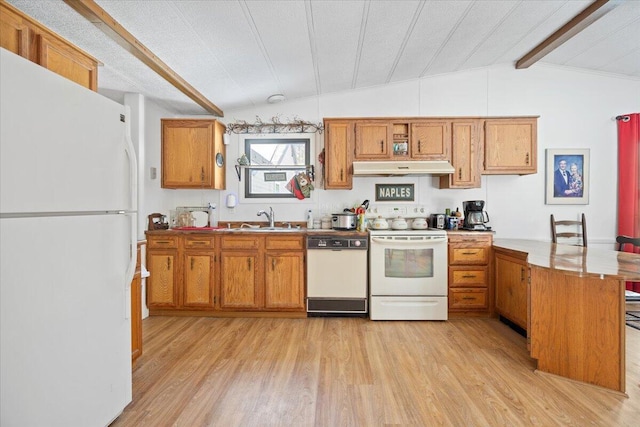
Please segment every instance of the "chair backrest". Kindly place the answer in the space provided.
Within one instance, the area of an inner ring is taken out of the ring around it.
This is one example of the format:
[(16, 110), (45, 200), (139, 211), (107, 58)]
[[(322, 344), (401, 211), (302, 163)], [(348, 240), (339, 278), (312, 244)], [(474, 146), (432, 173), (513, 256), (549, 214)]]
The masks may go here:
[[(553, 243), (559, 243), (557, 238), (567, 238), (572, 239), (575, 243), (577, 240), (579, 246), (587, 247), (587, 242), (586, 221), (584, 213), (582, 213), (580, 221), (574, 220), (564, 220), (556, 221), (552, 213), (550, 217), (552, 240)], [(561, 230), (567, 230), (567, 227), (572, 228), (572, 231), (558, 231), (558, 227), (562, 227)]]
[(628, 244), (633, 246), (632, 252), (636, 252), (636, 248), (640, 248), (640, 238), (633, 238), (628, 236), (624, 236), (620, 235), (622, 236), (617, 236), (616, 240), (617, 244), (617, 251), (624, 251), (624, 246)]

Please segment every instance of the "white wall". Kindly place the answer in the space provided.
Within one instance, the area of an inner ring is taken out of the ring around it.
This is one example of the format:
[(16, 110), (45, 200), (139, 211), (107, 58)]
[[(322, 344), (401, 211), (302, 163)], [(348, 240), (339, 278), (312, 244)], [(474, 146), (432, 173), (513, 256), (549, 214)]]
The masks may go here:
[[(494, 67), (432, 77), (373, 88), (289, 101), (278, 104), (225, 112), (224, 123), (245, 120), (252, 123), (257, 115), (265, 122), (278, 115), (282, 121), (298, 118), (313, 122), (321, 122), (324, 117), (453, 116), (493, 116), (538, 115), (538, 174), (525, 176), (482, 176), (482, 188), (463, 190), (439, 190), (436, 177), (355, 178), (352, 191), (316, 190), (311, 200), (288, 202), (269, 200), (262, 202), (242, 201), (233, 211), (219, 204), (228, 192), (243, 193), (233, 165), (240, 152), (241, 137), (231, 134), (231, 144), (227, 146), (227, 190), (160, 190), (160, 179), (145, 182), (147, 212), (157, 211), (166, 213), (174, 207), (213, 201), (220, 206), (220, 219), (233, 221), (256, 220), (256, 211), (273, 205), (278, 221), (304, 221), (306, 210), (310, 208), (317, 212), (336, 209), (368, 199), (374, 201), (374, 183), (416, 183), (416, 204), (424, 205), (429, 213), (443, 212), (445, 208), (461, 207), (464, 200), (486, 200), (496, 237), (550, 240), (549, 213), (564, 218), (577, 218), (582, 211), (587, 215), (590, 244), (603, 244), (613, 242), (616, 228), (617, 137), (615, 115), (640, 111), (640, 81), (612, 76), (538, 65), (526, 70), (516, 70), (510, 65)], [(546, 148), (589, 148), (591, 153), (590, 205), (545, 205), (545, 152)], [(147, 180), (149, 166), (156, 166), (160, 172), (160, 117), (172, 117), (166, 112), (147, 102)], [(317, 135), (318, 143), (322, 145), (323, 135)]]

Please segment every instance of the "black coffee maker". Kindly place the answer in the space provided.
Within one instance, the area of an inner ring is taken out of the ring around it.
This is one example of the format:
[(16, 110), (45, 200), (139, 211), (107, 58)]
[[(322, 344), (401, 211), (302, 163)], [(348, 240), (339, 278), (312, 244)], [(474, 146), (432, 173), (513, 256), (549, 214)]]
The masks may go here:
[(463, 229), (467, 230), (484, 231), (492, 229), (484, 224), (489, 223), (489, 215), (484, 209), (485, 202), (480, 200), (475, 201), (464, 201), (463, 204), (464, 216)]

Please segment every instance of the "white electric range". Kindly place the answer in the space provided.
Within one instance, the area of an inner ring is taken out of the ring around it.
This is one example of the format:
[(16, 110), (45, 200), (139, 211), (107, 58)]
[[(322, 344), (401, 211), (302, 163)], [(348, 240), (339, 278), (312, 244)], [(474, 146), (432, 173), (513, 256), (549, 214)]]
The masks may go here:
[(369, 261), (369, 315), (372, 320), (447, 320), (448, 306), (447, 296), (448, 292), (447, 234), (445, 230), (430, 229), (418, 230), (409, 228), (402, 230), (384, 229), (370, 230)]

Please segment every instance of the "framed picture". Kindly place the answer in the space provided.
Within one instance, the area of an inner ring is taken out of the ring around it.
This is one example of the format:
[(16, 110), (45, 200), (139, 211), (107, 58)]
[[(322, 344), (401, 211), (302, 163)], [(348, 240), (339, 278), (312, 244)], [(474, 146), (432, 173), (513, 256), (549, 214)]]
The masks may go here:
[(589, 204), (589, 149), (546, 149), (546, 204)]

